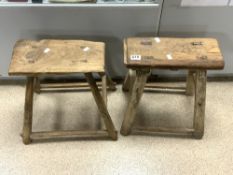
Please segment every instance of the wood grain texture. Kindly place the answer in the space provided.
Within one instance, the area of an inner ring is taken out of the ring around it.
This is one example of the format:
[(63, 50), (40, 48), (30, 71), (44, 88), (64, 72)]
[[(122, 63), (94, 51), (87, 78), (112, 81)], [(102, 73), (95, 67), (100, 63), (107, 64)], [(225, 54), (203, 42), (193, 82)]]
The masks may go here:
[(162, 127), (152, 128), (146, 127), (148, 128), (142, 127), (136, 127), (138, 128), (133, 128), (132, 130), (132, 134), (149, 135), (153, 135), (155, 134), (160, 135), (165, 135), (163, 134), (170, 135), (175, 135), (182, 136), (180, 135), (187, 136), (193, 136), (194, 129), (186, 128), (168, 128)]
[(104, 58), (105, 56), (105, 44), (100, 42), (96, 42), (80, 40), (45, 40), (35, 41), (25, 40), (21, 40), (16, 43), (14, 49), (11, 64), (9, 70), (9, 75), (20, 75), (55, 74), (83, 73), (88, 72), (104, 72), (104, 68), (105, 62)]
[(206, 97), (206, 79), (207, 81), (206, 71), (201, 70), (197, 70), (199, 71), (196, 71), (196, 77), (195, 98), (194, 116), (194, 124), (193, 122), (194, 128), (194, 137), (198, 139), (200, 139), (203, 137), (204, 133), (204, 125), (205, 115)]
[(77, 138), (93, 139), (102, 138), (108, 138), (109, 136), (107, 131), (45, 131), (47, 132), (43, 131), (45, 132), (35, 132), (31, 133), (30, 138), (33, 140), (51, 139), (55, 139), (68, 138), (66, 139)]
[[(129, 38), (124, 41), (125, 54), (124, 61), (125, 65), (129, 68), (144, 67), (164, 69), (200, 69), (224, 69), (224, 61), (218, 43), (216, 39), (208, 38), (167, 38), (139, 37), (134, 38)], [(132, 60), (131, 57), (133, 55), (141, 55), (141, 60)]]
[(34, 83), (34, 78), (32, 77), (28, 77), (27, 80), (26, 89), (25, 100), (24, 113), (23, 130), (23, 135), (22, 133), (23, 139), (23, 143), (26, 144), (30, 144), (31, 141), (30, 136), (30, 135), (32, 131), (32, 125), (33, 107), (33, 101)]
[[(107, 108), (107, 78), (106, 74), (102, 73), (104, 74), (100, 74), (102, 81), (102, 97)], [(105, 126), (105, 124), (103, 119), (100, 115), (100, 127), (102, 130), (106, 129)]]
[(195, 74), (195, 71), (189, 70), (188, 73), (186, 81), (186, 95), (191, 96), (194, 94), (195, 88), (195, 82), (194, 78)]

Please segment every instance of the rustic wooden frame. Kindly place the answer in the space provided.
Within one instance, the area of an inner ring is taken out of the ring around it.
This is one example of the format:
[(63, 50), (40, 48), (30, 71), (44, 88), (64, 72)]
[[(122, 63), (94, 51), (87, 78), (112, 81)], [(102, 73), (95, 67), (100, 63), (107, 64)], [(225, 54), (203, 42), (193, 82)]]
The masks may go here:
[[(78, 90), (92, 90), (87, 82), (81, 82), (63, 83), (42, 83), (39, 78), (40, 77), (36, 77), (35, 82), (35, 92), (39, 94), (40, 93), (45, 91), (49, 92), (50, 91), (61, 91)], [(106, 76), (107, 85), (106, 86), (107, 90), (111, 91), (115, 91), (116, 89), (116, 83), (112, 81), (112, 80), (109, 76), (104, 73), (98, 72), (100, 73), (98, 73), (101, 78), (101, 82), (97, 82), (98, 88), (101, 89), (102, 89), (102, 83), (103, 85), (102, 78), (104, 76)]]
[[(207, 76), (206, 70), (190, 70), (187, 77), (187, 81), (186, 94), (192, 96), (195, 91), (195, 100), (194, 113), (193, 128), (164, 128), (160, 127), (156, 128), (146, 128), (140, 127), (132, 129), (133, 124), (137, 108), (144, 90), (146, 86), (146, 81), (150, 71), (149, 68), (146, 72), (144, 69), (139, 69), (135, 70), (129, 70), (132, 71), (126, 77), (125, 81), (123, 85), (123, 90), (131, 90), (127, 109), (124, 118), (121, 129), (121, 134), (125, 136), (129, 135), (130, 133), (135, 134), (162, 134), (173, 135), (192, 136), (195, 138), (200, 139), (203, 137), (204, 131), (205, 106), (206, 98), (206, 86)], [(135, 77), (130, 77), (130, 75), (135, 75)], [(166, 87), (161, 87), (164, 88)]]
[(102, 119), (106, 127), (106, 130), (88, 131), (61, 131), (39, 132), (32, 132), (33, 107), (33, 96), (34, 92), (37, 92), (39, 83), (38, 81), (38, 77), (27, 77), (26, 91), (25, 100), (25, 109), (23, 127), (23, 131), (22, 135), (24, 144), (30, 144), (32, 140), (50, 139), (59, 138), (88, 138), (92, 139), (105, 138), (109, 138), (113, 140), (117, 140), (117, 132), (112, 121), (107, 109), (107, 92), (106, 88), (107, 80), (107, 76), (103, 73), (101, 73), (102, 79), (102, 96), (100, 93), (98, 87), (94, 78), (93, 77), (92, 73), (85, 73), (85, 76), (89, 85), (93, 95)]

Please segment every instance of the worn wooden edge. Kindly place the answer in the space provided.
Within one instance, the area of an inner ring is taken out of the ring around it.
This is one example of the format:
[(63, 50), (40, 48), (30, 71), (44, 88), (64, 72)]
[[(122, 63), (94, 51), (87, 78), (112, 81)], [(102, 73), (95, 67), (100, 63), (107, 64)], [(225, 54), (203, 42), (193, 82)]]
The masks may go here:
[(13, 51), (15, 51), (16, 46), (17, 47), (24, 42), (37, 43), (41, 43), (45, 41), (60, 41), (75, 42), (82, 42), (88, 44), (95, 44), (102, 45), (103, 49), (104, 50), (105, 50), (106, 44), (105, 42), (97, 41), (93, 41), (81, 39), (42, 39), (36, 40), (24, 39), (20, 39), (16, 41), (13, 47)]
[(15, 74), (12, 74), (11, 70), (11, 66), (13, 62), (13, 56), (15, 55), (16, 49), (15, 49), (19, 43), (23, 41), (23, 39), (19, 39), (21, 40), (16, 41), (13, 47), (13, 50), (11, 55), (11, 59), (8, 69), (8, 75), (11, 75), (9, 76), (13, 75)]
[[(132, 69), (150, 69), (148, 68), (155, 69), (177, 69), (175, 70), (182, 69), (197, 69), (214, 70), (223, 70), (225, 66), (225, 62), (223, 61), (212, 61), (212, 63), (203, 64), (203, 62), (198, 62), (186, 61), (186, 65), (183, 64), (183, 61), (180, 61), (178, 64), (176, 60), (176, 64), (175, 62), (173, 66), (171, 61), (168, 65), (168, 63), (161, 64), (160, 62), (158, 65), (150, 66), (146, 64), (134, 62), (136, 63), (132, 64), (126, 62), (124, 63), (127, 68)], [(191, 66), (188, 66), (189, 65)]]
[[(224, 69), (225, 65), (225, 63), (224, 59), (217, 61), (211, 61), (206, 63), (202, 61), (196, 62), (198, 61), (187, 61), (186, 59), (186, 66), (183, 65), (183, 60), (182, 60), (179, 62), (176, 60), (173, 66), (172, 64), (172, 60), (167, 63), (161, 64), (159, 60), (158, 63), (160, 63), (156, 66), (149, 66), (148, 64), (144, 64), (140, 62), (128, 63), (128, 47), (127, 40), (133, 38), (131, 39), (138, 38), (153, 38), (151, 37), (130, 37), (125, 39), (124, 40), (124, 49), (126, 52), (125, 51), (124, 63), (127, 68), (135, 69), (136, 68), (147, 68), (166, 69), (174, 69), (172, 68), (181, 69), (201, 69), (216, 70), (220, 70)], [(217, 39), (212, 37), (202, 37), (204, 38), (196, 37), (191, 38), (189, 37), (159, 37), (162, 39), (168, 39), (172, 40), (181, 39), (189, 39), (210, 40), (214, 40), (219, 48), (221, 48)], [(221, 52), (221, 57), (224, 58), (223, 54)], [(190, 65), (192, 66), (187, 66)]]
[[(107, 130), (103, 130), (89, 131), (76, 131), (72, 130), (74, 131), (50, 131), (36, 132), (32, 132), (30, 135), (30, 139), (35, 140), (53, 139), (65, 139), (63, 138), (70, 139), (76, 138), (85, 139), (94, 139), (103, 138), (107, 138), (111, 139)], [(116, 130), (115, 132), (117, 132)]]
[(29, 76), (36, 77), (52, 75), (52, 76), (61, 75), (70, 75), (84, 73), (100, 73), (98, 72), (104, 73), (105, 71), (104, 67), (102, 70), (97, 69), (99, 70), (85, 71), (86, 70), (75, 72), (76, 71), (72, 72), (66, 72), (68, 71), (64, 72), (61, 71), (57, 72), (36, 72), (32, 73), (28, 72), (11, 72), (9, 69), (8, 74), (10, 76)]
[[(76, 39), (47, 39), (35, 40), (21, 39), (15, 42), (13, 49), (12, 56), (12, 57), (9, 68), (8, 69), (8, 74), (14, 76), (18, 75), (20, 76), (24, 75), (29, 76), (35, 76), (47, 74), (52, 75), (70, 74), (77, 73), (87, 73), (91, 71), (92, 72), (104, 72), (105, 70), (105, 50), (106, 46), (105, 42), (97, 41), (93, 41), (80, 39), (74, 40)], [(41, 43), (45, 41), (60, 41), (77, 42), (81, 42), (89, 44), (97, 44), (102, 47), (104, 52), (103, 51), (102, 57), (103, 55), (103, 65), (99, 66), (99, 69), (95, 68), (92, 70), (85, 71), (85, 69), (83, 70), (69, 72), (65, 71), (57, 71), (39, 72), (41, 71), (35, 72), (30, 72), (22, 70), (14, 71), (13, 71), (11, 66), (13, 62), (14, 59), (13, 58), (15, 54), (16, 51), (17, 53), (17, 49), (15, 48), (19, 47), (22, 42), (28, 42)]]
[[(188, 40), (192, 39), (199, 40), (214, 40), (217, 44), (218, 42), (218, 40), (216, 38), (212, 37), (174, 37), (176, 36), (171, 37), (173, 36), (169, 37), (163, 36), (158, 38), (162, 39), (177, 40)], [(141, 38), (145, 39), (143, 38), (148, 39), (146, 38), (150, 39), (154, 37), (152, 36), (147, 37), (149, 36), (145, 37), (128, 37), (128, 39), (134, 39)]]
[(194, 130), (195, 129), (185, 128), (168, 128), (164, 127), (150, 128), (141, 127), (137, 127), (132, 129), (131, 134), (140, 135), (162, 135), (160, 134), (169, 135), (186, 136), (193, 136)]

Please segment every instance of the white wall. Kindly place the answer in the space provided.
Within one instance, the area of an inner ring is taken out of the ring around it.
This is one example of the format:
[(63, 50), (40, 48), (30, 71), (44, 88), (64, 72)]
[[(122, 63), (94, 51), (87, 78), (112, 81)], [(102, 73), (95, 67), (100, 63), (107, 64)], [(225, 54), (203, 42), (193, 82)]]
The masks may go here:
[(181, 0), (165, 0), (163, 12), (160, 29), (160, 35), (163, 36), (189, 37), (213, 37), (218, 39), (225, 61), (225, 69), (221, 71), (209, 71), (214, 75), (229, 74), (233, 75), (233, 25), (232, 21), (233, 11), (233, 7), (228, 7), (224, 6), (218, 7), (181, 7)]
[(230, 2), (231, 1), (231, 4), (233, 4), (233, 0), (187, 0), (182, 0), (182, 6), (225, 6), (229, 4)]
[(38, 39), (47, 38), (70, 39), (85, 39), (102, 41), (106, 43), (106, 67), (112, 76), (124, 76), (126, 72), (126, 69), (123, 63), (123, 46), (122, 41), (125, 37), (138, 35), (145, 36), (156, 35), (158, 28), (160, 12), (160, 6), (154, 6), (149, 6), (133, 7), (102, 7), (98, 6), (92, 7), (0, 7), (0, 74), (3, 76), (7, 76), (8, 68), (10, 63), (12, 51), (15, 42), (20, 39)]

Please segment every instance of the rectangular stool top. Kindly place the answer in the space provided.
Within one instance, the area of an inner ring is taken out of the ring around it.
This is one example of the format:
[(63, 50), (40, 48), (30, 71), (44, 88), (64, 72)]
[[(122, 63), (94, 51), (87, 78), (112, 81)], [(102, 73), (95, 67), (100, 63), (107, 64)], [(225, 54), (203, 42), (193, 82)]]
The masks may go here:
[(138, 67), (166, 69), (169, 68), (173, 69), (177, 68), (184, 69), (224, 69), (224, 61), (218, 43), (216, 39), (208, 38), (172, 38), (150, 37), (136, 37), (132, 38), (125, 39), (124, 44), (125, 55), (124, 62), (127, 67), (132, 68), (138, 68)]
[(101, 42), (96, 42), (80, 40), (43, 40), (37, 41), (25, 40), (21, 40), (16, 43), (14, 49), (12, 59), (9, 70), (9, 75), (26, 75), (49, 74), (63, 74), (76, 73), (99, 72), (104, 72), (105, 64), (105, 44)]

